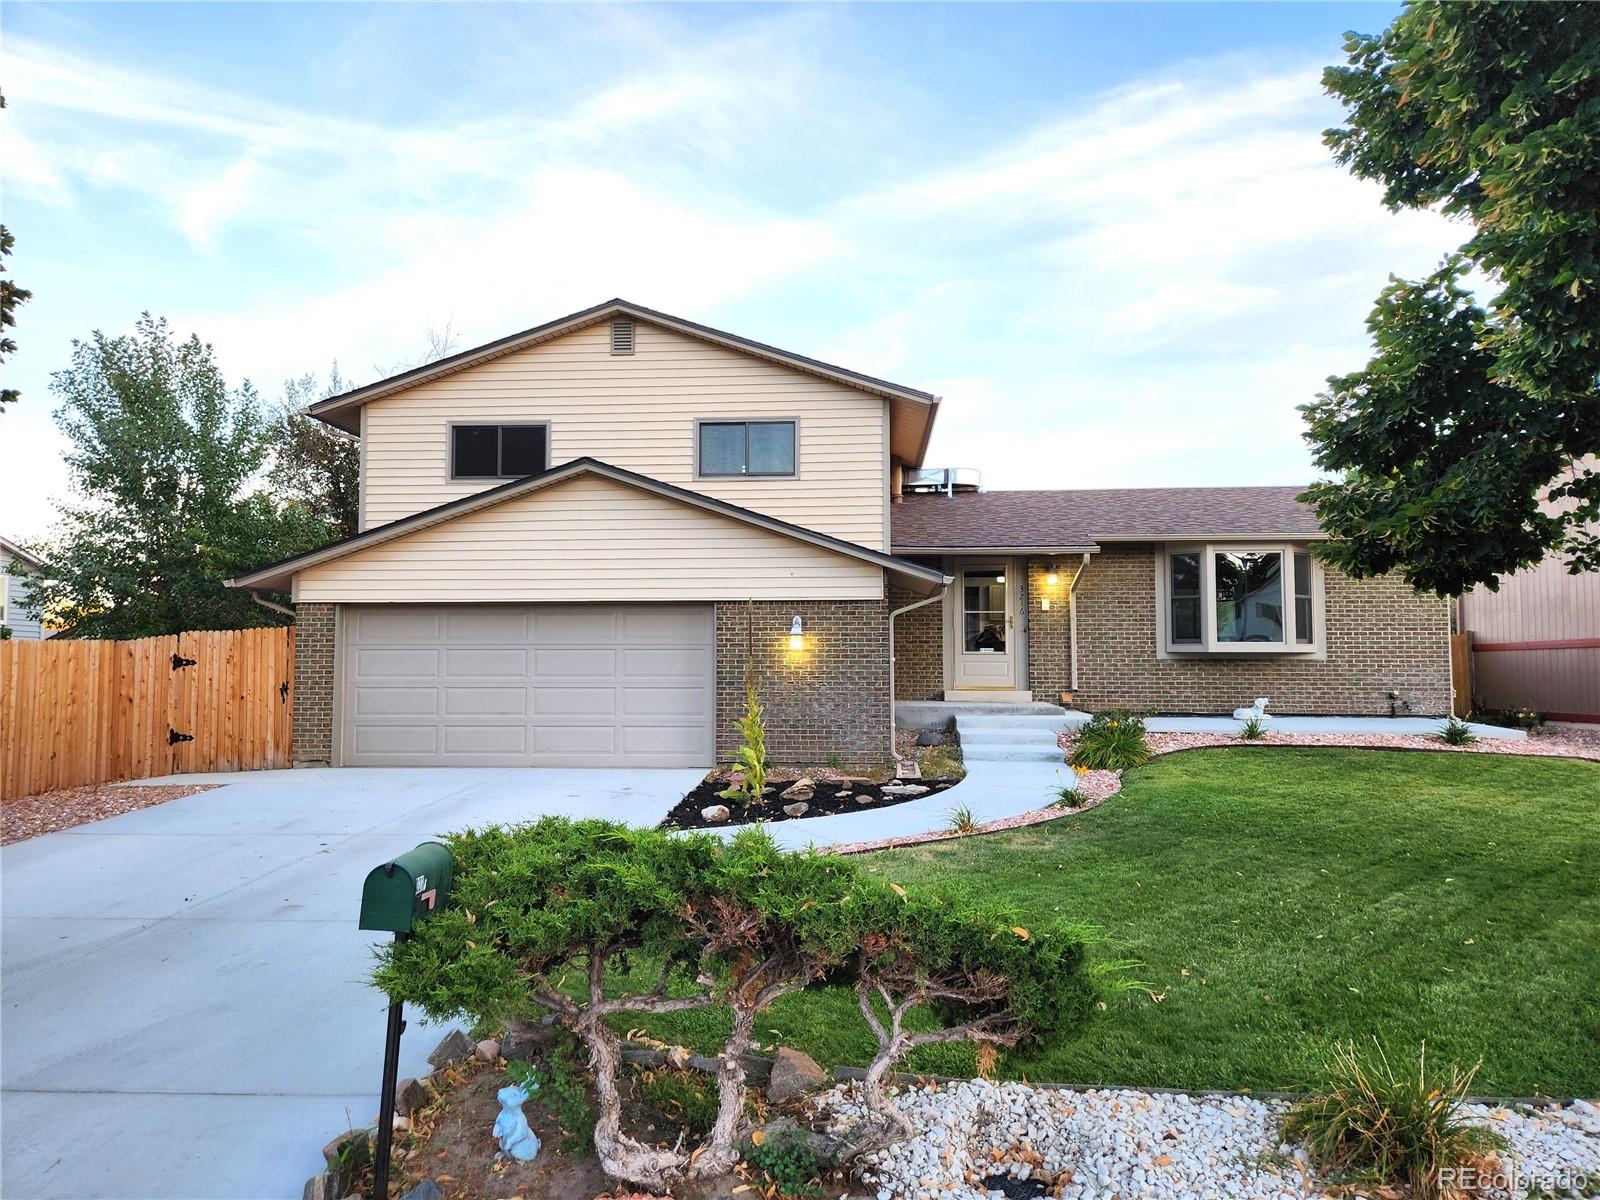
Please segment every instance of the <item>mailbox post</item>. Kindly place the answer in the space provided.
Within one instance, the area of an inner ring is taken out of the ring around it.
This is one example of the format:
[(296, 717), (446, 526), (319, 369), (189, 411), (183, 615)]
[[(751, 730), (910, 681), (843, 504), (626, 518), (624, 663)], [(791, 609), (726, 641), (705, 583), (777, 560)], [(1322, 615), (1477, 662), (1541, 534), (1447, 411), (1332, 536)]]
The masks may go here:
[[(429, 841), (370, 871), (363, 886), (359, 925), (360, 929), (390, 931), (398, 941), (408, 939), (416, 926), (447, 903), (453, 879), (453, 859), (448, 848), (441, 843)], [(374, 1200), (387, 1200), (400, 1038), (405, 1028), (402, 1003), (397, 1001), (389, 1006), (374, 1175)]]

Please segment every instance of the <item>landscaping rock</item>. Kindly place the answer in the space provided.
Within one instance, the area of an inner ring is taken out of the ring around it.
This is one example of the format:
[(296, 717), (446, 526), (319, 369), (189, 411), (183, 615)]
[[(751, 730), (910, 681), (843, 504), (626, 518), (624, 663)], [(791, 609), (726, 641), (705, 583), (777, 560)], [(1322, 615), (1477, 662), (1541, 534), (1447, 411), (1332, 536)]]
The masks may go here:
[(803, 777), (784, 789), (780, 794), (780, 799), (788, 801), (808, 801), (814, 798), (815, 792), (815, 784), (813, 780)]
[(322, 1173), (308, 1179), (304, 1187), (302, 1200), (339, 1200), (343, 1197), (348, 1180), (340, 1178), (338, 1173)]
[(437, 1070), (471, 1056), (475, 1049), (474, 1043), (459, 1029), (452, 1029), (440, 1042), (434, 1052), (428, 1056), (428, 1062)]
[(531, 1023), (513, 1022), (500, 1040), (500, 1054), (509, 1061), (531, 1061), (543, 1043), (543, 1035), (539, 1026)]
[(863, 805), (873, 803), (874, 797), (869, 794), (863, 793), (858, 793), (853, 798), (856, 803)]
[(897, 796), (912, 797), (928, 793), (931, 789), (926, 786), (918, 784), (908, 784), (903, 783), (886, 786), (881, 789), (885, 796)]
[(443, 1200), (443, 1193), (439, 1185), (430, 1179), (422, 1181), (402, 1196), (399, 1200)]
[(804, 1135), (806, 1149), (824, 1164), (833, 1164), (840, 1149), (845, 1144), (843, 1139), (827, 1133), (812, 1131), (803, 1127), (792, 1117), (781, 1116), (759, 1128), (765, 1142), (775, 1139), (789, 1140), (799, 1134)]
[(428, 1105), (431, 1101), (431, 1096), (422, 1083), (413, 1076), (398, 1081), (396, 1088), (396, 1110), (408, 1115)]
[(353, 1142), (361, 1143), (363, 1149), (346, 1158), (348, 1162), (360, 1163), (365, 1161), (366, 1154), (370, 1149), (371, 1130), (363, 1129), (341, 1133), (324, 1146), (322, 1154), (331, 1172), (336, 1174), (340, 1165), (340, 1152), (346, 1144)]
[(500, 1044), (498, 1040), (492, 1039), (485, 1039), (477, 1043), (474, 1049), (475, 1058), (487, 1063), (494, 1063), (500, 1055)]
[(797, 818), (803, 816), (809, 809), (809, 804), (803, 801), (800, 801), (784, 805), (783, 811), (786, 815), (792, 818)]
[(916, 745), (920, 747), (931, 747), (943, 744), (945, 735), (942, 730), (922, 730), (916, 738)]
[(773, 1103), (782, 1103), (804, 1096), (829, 1084), (829, 1077), (814, 1060), (802, 1052), (781, 1046), (775, 1054), (767, 1089), (768, 1100)]
[(731, 809), (725, 805), (712, 805), (701, 809), (701, 816), (704, 821), (718, 823), (727, 821), (731, 815)]

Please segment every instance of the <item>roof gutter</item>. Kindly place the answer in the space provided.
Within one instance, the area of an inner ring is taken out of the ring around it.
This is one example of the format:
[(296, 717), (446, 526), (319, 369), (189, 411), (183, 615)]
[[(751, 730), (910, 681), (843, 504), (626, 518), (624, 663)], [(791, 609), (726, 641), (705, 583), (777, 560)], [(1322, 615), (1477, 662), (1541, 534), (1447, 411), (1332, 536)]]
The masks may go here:
[(1034, 554), (1045, 555), (1090, 554), (1098, 552), (1100, 547), (1094, 544), (1085, 544), (1060, 546), (960, 546), (930, 547), (892, 546), (892, 553), (896, 555), (1005, 555)]

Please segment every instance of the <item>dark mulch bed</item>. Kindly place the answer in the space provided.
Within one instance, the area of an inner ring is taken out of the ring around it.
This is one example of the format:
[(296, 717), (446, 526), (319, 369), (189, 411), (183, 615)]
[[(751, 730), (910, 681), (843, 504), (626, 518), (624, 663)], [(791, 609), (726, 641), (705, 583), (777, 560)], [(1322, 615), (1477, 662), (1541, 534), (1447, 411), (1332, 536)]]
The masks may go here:
[[(719, 793), (728, 787), (728, 780), (719, 774), (700, 783), (666, 815), (659, 828), (666, 829), (693, 829), (797, 819), (784, 812), (784, 807), (796, 801), (782, 799), (782, 793), (792, 785), (790, 780), (771, 785), (761, 803), (742, 806), (720, 798)], [(951, 788), (959, 780), (926, 778), (907, 780), (891, 780), (881, 784), (858, 779), (816, 780), (803, 818), (840, 814), (890, 806), (937, 794)], [(702, 809), (718, 805), (727, 807), (731, 814), (726, 822), (709, 822), (702, 818)], [(893, 790), (903, 786), (927, 790), (902, 795)]]

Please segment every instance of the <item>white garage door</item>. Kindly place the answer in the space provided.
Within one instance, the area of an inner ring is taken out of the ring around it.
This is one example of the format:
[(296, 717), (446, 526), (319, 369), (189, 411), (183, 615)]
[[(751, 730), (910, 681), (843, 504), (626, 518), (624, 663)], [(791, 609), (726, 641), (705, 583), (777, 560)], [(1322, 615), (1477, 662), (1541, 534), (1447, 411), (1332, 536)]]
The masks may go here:
[(566, 766), (709, 767), (713, 762), (714, 686), (712, 605), (576, 605), (346, 606), (341, 613), (344, 650), (340, 721), (340, 762), (352, 766)]

